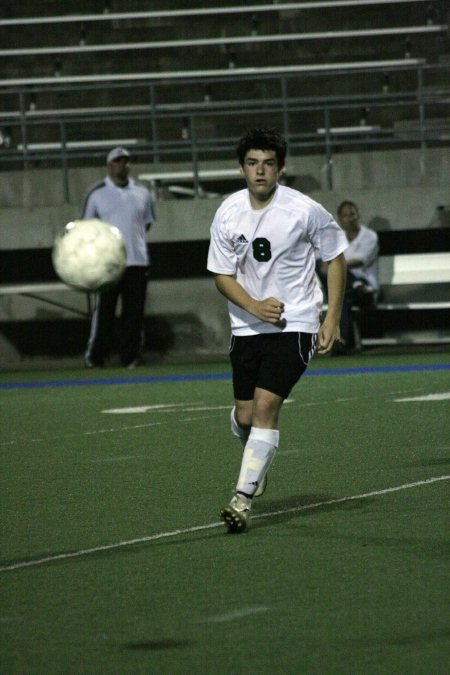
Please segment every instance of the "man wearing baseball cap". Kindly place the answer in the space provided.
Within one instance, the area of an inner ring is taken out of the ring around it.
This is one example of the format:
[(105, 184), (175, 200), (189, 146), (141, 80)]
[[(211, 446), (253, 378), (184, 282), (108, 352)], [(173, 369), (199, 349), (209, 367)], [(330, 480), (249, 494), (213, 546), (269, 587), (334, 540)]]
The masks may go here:
[(118, 146), (120, 147), (116, 147), (109, 152), (107, 156), (107, 165), (114, 161), (123, 157), (130, 158), (130, 153), (125, 148)]
[(121, 297), (121, 314), (118, 326), (117, 342), (121, 364), (126, 367), (133, 367), (139, 363), (143, 341), (143, 326), (148, 269), (150, 262), (147, 247), (147, 232), (154, 221), (154, 211), (149, 191), (129, 177), (129, 164), (130, 152), (121, 146), (111, 149), (106, 158), (107, 176), (89, 190), (84, 203), (81, 219), (97, 218), (119, 228), (123, 237), (127, 253), (127, 265), (124, 275), (115, 287), (97, 292), (95, 307), (92, 317), (90, 334), (85, 356), (86, 367), (103, 367), (111, 352), (115, 329), (115, 314), (119, 296)]

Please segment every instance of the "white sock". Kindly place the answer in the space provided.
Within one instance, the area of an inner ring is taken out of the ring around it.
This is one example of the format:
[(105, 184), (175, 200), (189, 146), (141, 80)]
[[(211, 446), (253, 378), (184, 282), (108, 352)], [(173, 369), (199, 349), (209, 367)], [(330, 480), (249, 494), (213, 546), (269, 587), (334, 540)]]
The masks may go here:
[(277, 449), (279, 440), (279, 431), (271, 429), (264, 429), (253, 427), (252, 426), (248, 440), (245, 446), (238, 481), (236, 488), (236, 492), (250, 498), (253, 496), (264, 477), (269, 467)]
[(246, 429), (242, 427), (237, 423), (235, 415), (236, 408), (234, 406), (231, 411), (230, 418), (231, 426), (231, 430), (234, 436), (236, 436), (240, 441), (243, 448), (244, 448), (248, 439), (250, 433), (250, 429)]

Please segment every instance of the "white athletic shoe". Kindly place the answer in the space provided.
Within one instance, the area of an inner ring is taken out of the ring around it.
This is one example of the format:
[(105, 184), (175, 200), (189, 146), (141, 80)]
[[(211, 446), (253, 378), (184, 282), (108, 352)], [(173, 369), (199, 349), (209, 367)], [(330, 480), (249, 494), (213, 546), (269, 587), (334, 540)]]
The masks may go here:
[(237, 494), (231, 499), (230, 503), (221, 510), (220, 516), (228, 527), (228, 533), (240, 533), (245, 531), (250, 513), (250, 505), (239, 497)]

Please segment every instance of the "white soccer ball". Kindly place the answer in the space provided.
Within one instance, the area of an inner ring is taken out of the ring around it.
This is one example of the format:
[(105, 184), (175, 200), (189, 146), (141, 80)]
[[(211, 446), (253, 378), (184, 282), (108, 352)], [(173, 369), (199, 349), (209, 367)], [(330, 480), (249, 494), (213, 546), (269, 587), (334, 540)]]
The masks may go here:
[(83, 291), (95, 291), (112, 285), (119, 280), (126, 267), (126, 250), (122, 236), (118, 228), (102, 221), (97, 219), (87, 219), (85, 220), (76, 220), (67, 224), (62, 232), (55, 240), (52, 255), (54, 269), (63, 282), (72, 287)]

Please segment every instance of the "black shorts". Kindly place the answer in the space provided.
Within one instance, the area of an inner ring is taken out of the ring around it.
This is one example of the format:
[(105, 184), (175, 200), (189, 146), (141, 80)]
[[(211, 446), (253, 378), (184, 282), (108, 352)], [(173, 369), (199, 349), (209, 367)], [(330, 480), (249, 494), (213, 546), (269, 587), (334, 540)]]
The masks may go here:
[(233, 388), (235, 400), (250, 400), (254, 398), (255, 387), (267, 390), (283, 398), (287, 397), (294, 386), (303, 374), (315, 350), (317, 335), (309, 333), (290, 332), (286, 333), (271, 333), (248, 336), (232, 336), (230, 347), (230, 357), (233, 374)]

